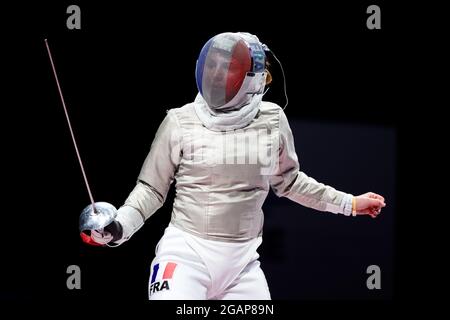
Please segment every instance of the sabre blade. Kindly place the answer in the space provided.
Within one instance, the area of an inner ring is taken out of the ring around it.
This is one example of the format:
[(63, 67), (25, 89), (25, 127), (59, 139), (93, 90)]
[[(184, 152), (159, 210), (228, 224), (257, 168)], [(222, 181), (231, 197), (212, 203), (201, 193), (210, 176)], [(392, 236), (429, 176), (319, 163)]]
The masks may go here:
[(94, 213), (98, 212), (95, 207), (95, 203), (92, 194), (88, 181), (84, 168), (80, 155), (75, 138), (74, 132), (73, 131), (68, 113), (65, 102), (60, 85), (57, 75), (51, 52), (47, 39), (44, 39), (50, 61), (57, 86), (58, 90), (64, 110), (67, 121), (77, 156), (85, 183), (89, 196), (92, 206)]

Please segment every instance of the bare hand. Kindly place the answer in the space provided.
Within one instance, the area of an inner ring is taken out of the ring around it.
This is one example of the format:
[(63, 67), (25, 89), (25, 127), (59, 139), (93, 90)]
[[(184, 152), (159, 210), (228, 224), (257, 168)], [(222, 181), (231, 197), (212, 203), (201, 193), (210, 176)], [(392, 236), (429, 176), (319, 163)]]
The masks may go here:
[(356, 215), (369, 215), (373, 218), (376, 218), (380, 213), (382, 208), (386, 206), (385, 202), (383, 197), (379, 195), (372, 192), (369, 192), (362, 195), (355, 197), (356, 203)]

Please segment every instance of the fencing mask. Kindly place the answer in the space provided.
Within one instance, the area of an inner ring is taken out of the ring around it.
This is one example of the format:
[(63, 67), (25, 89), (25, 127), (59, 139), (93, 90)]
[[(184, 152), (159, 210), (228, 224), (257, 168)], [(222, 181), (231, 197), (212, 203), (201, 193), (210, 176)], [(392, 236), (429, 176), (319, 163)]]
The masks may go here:
[(257, 37), (248, 33), (221, 33), (210, 39), (203, 47), (198, 58), (195, 72), (197, 85), (199, 92), (209, 107), (214, 110), (223, 111), (238, 109), (245, 104), (249, 102), (253, 95), (263, 93), (266, 78), (265, 67), (266, 56), (264, 50), (264, 46)]

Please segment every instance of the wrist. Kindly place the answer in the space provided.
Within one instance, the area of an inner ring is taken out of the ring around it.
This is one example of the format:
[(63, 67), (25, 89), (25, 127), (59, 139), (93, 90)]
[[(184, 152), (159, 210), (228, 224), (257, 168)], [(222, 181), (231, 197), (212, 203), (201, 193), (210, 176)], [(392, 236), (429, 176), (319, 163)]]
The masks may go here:
[(354, 198), (352, 194), (345, 194), (342, 200), (341, 205), (341, 213), (346, 216), (350, 216), (352, 213), (352, 199)]

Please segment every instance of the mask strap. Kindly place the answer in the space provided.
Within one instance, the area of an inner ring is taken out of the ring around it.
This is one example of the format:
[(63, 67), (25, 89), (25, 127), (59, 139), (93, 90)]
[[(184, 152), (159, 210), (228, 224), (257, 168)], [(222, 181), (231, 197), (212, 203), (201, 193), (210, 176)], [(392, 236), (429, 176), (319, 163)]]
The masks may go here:
[(286, 83), (285, 73), (281, 62), (280, 61), (276, 56), (274, 52), (270, 49), (269, 49), (267, 45), (263, 44), (262, 45), (262, 46), (265, 51), (271, 52), (273, 56), (280, 66), (281, 68), (283, 79), (284, 94), (286, 99), (286, 102), (284, 108), (283, 106), (283, 110), (286, 108), (289, 102), (287, 94)]

